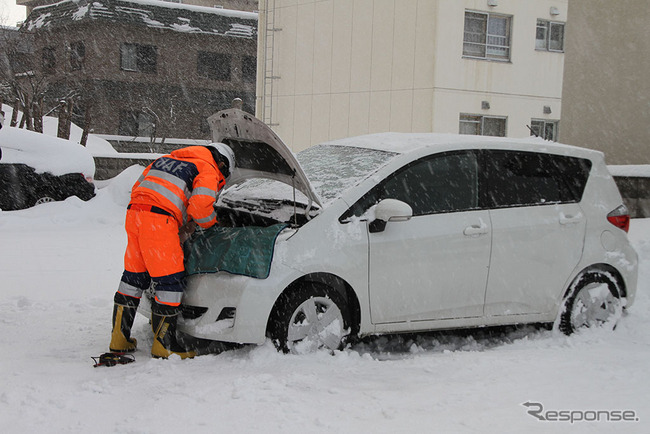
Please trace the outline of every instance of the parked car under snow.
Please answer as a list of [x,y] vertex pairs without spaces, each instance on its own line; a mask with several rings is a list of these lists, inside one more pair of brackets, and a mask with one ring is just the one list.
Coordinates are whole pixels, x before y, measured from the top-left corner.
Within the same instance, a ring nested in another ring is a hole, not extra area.
[[2,154],[0,161],[0,209],[6,211],[28,208],[41,203],[63,200],[71,196],[76,196],[83,200],[88,200],[95,196],[93,178],[95,167],[93,158],[83,146],[58,138],[22,129],[5,126],[0,132],[0,147]]
[[[613,324],[634,299],[637,279],[637,256],[626,239],[629,217],[601,153],[533,139],[514,139],[432,134],[377,134],[329,142],[304,150],[295,158],[270,129],[250,115],[232,108],[209,118],[217,141],[227,143],[235,152],[238,167],[218,201],[218,215],[223,227],[195,235],[187,249],[188,286],[184,297],[181,330],[195,337],[228,342],[260,344],[269,338],[282,350],[296,352],[340,348],[347,340],[364,335],[527,323],[555,323],[564,333],[600,324]],[[140,304],[146,315],[148,303]]]

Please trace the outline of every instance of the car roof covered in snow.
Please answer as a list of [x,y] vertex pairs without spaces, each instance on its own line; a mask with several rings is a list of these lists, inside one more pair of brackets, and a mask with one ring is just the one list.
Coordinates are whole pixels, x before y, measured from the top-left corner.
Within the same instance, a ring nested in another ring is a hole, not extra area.
[[322,144],[365,148],[388,152],[403,154],[408,153],[427,147],[438,147],[443,150],[451,147],[461,149],[517,149],[580,156],[586,158],[592,158],[597,155],[603,155],[599,151],[562,144],[541,139],[536,137],[513,138],[434,133],[398,133],[390,132],[365,135],[329,141]]
[[5,126],[0,131],[0,146],[2,153],[0,164],[25,164],[32,167],[39,173],[48,172],[58,176],[68,173],[82,173],[86,176],[94,176],[95,166],[93,158],[86,148],[71,141],[19,128]]

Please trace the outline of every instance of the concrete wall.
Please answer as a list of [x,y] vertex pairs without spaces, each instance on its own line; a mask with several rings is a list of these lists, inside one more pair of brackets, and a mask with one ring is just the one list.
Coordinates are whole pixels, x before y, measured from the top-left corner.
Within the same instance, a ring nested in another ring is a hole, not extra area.
[[156,156],[152,155],[151,158],[132,158],[120,156],[112,157],[101,157],[95,156],[94,158],[96,169],[94,178],[96,181],[107,180],[113,178],[118,175],[127,168],[134,165],[141,165],[143,168],[147,166],[154,160]]
[[172,138],[164,141],[157,139],[152,142],[149,138],[143,137],[131,137],[108,135],[95,135],[98,137],[108,141],[118,153],[101,156],[95,156],[94,159],[96,168],[95,175],[95,180],[105,180],[115,177],[125,169],[133,165],[137,164],[145,167],[162,154],[167,154],[177,149],[189,146],[203,146],[209,144],[209,140],[176,139]]
[[614,178],[625,204],[630,212],[631,218],[646,218],[650,217],[650,178],[642,177],[615,176]]
[[650,39],[648,29],[650,18],[650,3],[646,0],[619,0],[615,2],[603,0],[571,0],[569,8],[569,19],[571,24],[567,29],[566,59],[564,80],[562,125],[560,129],[560,140],[569,144],[597,149],[605,152],[608,164],[650,164],[650,80],[647,75],[650,70]]
[[[564,53],[535,51],[535,31],[537,18],[566,22],[568,0],[499,0],[497,7],[489,7],[486,0],[260,0],[258,59],[257,115],[262,118],[271,104],[273,117],[265,120],[295,152],[325,140],[368,133],[390,131],[413,132],[459,132],[459,113],[508,117],[507,135],[513,137],[527,136],[531,118],[556,120],[560,118]],[[500,62],[463,58],[464,10],[488,11],[512,16],[511,62]],[[274,76],[271,103],[264,79],[264,74]],[[559,15],[550,16],[550,6],[558,7]],[[490,110],[481,110],[481,101],[490,102]],[[276,32],[265,32],[267,22],[271,22]],[[543,106],[551,107],[551,114],[543,114]]]

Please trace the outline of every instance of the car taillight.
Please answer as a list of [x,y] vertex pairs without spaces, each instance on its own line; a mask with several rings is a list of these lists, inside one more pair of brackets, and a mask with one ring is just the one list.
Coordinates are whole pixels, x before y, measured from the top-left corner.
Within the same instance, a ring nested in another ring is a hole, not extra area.
[[629,231],[630,219],[629,211],[625,205],[621,205],[612,211],[607,215],[607,219],[610,223],[619,228],[627,232]]

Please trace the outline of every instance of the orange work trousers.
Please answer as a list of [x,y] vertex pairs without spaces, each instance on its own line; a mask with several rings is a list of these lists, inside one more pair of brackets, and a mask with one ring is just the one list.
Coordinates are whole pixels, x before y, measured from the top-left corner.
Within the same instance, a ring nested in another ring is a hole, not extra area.
[[156,294],[156,299],[159,303],[176,306],[180,304],[184,287],[184,255],[180,242],[178,225],[174,217],[147,211],[128,209],[126,216],[125,228],[127,233],[128,241],[124,259],[125,271],[118,292],[140,299],[143,290],[147,289],[153,280]]

